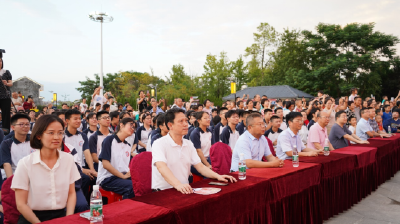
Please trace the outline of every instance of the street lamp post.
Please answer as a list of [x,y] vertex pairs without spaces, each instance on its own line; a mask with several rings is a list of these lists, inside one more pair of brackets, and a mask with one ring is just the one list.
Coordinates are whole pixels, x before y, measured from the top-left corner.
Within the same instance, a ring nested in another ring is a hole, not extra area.
[[[96,22],[100,22],[101,26],[101,61],[100,80],[100,86],[103,87],[103,56],[102,39],[102,24],[106,22],[111,22],[113,21],[113,17],[108,15],[106,12],[97,12],[97,11],[89,14],[89,19]],[[103,88],[101,88],[100,90],[100,94],[102,97],[103,93]]]

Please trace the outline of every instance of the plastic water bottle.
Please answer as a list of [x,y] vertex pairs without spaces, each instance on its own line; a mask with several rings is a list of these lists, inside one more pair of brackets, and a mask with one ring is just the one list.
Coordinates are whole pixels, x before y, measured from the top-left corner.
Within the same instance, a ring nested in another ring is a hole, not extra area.
[[389,124],[388,129],[388,134],[391,134],[391,126]]
[[299,157],[298,155],[297,146],[295,145],[292,150],[293,157],[292,160],[293,167],[298,167],[299,165]]
[[329,145],[328,138],[325,139],[324,148],[324,154],[325,156],[329,156],[330,152],[329,149]]
[[238,165],[239,169],[239,177],[238,175],[239,180],[245,180],[246,178],[246,164],[244,158],[244,154],[242,153],[240,153],[240,160]]
[[90,224],[103,224],[103,207],[102,196],[99,190],[99,185],[94,185],[93,187],[93,191],[91,195],[90,202]]

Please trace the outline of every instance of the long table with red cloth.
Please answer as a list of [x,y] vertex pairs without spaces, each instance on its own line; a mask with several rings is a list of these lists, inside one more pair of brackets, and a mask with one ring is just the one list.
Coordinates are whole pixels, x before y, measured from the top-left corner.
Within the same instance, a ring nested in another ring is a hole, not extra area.
[[[118,202],[103,206],[104,223],[140,223],[153,224],[163,223],[167,224],[172,223],[176,223],[175,217],[173,212],[167,208],[144,203],[131,200],[125,200]],[[51,224],[49,223],[64,224],[88,224],[89,220],[82,218],[78,213],[73,215],[44,222],[42,223]]]
[[[248,169],[246,180],[224,186],[216,186],[207,184],[213,180],[207,179],[191,184],[193,188],[202,187],[218,187],[222,189],[219,193],[211,195],[200,195],[196,194],[184,195],[172,189],[152,193],[136,198],[104,206],[105,223],[116,223],[121,221],[125,223],[320,223],[336,214],[349,208],[374,190],[381,183],[391,178],[399,169],[400,134],[390,138],[382,139],[370,139],[370,144],[362,145],[354,145],[333,151],[329,156],[307,157],[300,157],[300,164],[298,168],[293,167],[290,160],[286,160],[283,168],[268,168]],[[67,217],[59,219],[47,223],[57,223],[88,222],[77,215]],[[238,178],[237,173],[232,173],[233,177]]]

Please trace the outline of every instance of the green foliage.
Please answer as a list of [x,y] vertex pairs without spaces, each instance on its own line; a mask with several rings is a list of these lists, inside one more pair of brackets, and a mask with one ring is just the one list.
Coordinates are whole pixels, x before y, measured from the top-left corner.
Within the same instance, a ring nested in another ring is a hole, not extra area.
[[[395,56],[396,52],[394,46],[399,43],[399,39],[395,36],[382,33],[374,30],[375,23],[363,24],[354,23],[344,26],[320,23],[316,27],[316,32],[294,29],[285,29],[280,33],[267,23],[262,23],[257,28],[257,32],[253,33],[254,43],[245,49],[244,56],[249,59],[246,63],[241,55],[234,61],[229,60],[226,52],[222,52],[218,55],[208,54],[205,61],[203,74],[196,76],[187,74],[183,65],[179,64],[173,65],[168,77],[163,79],[148,73],[129,71],[104,75],[104,89],[113,93],[119,103],[129,102],[135,108],[139,90],[150,91],[149,84],[158,84],[158,99],[165,98],[168,104],[173,104],[174,98],[182,98],[187,101],[192,96],[198,96],[201,102],[208,98],[217,105],[221,105],[223,96],[230,94],[230,81],[236,81],[238,91],[245,85],[249,86],[276,85],[288,85],[316,96],[318,90],[323,90],[330,95],[335,97],[348,95],[350,88],[356,87],[360,89],[359,94],[364,97],[372,93],[378,97],[385,95],[391,96],[396,94],[400,86],[400,59]],[[82,97],[90,101],[94,90],[99,84],[99,78],[96,73],[93,81],[87,77],[85,81],[80,81],[81,87],[76,89],[81,92]]]

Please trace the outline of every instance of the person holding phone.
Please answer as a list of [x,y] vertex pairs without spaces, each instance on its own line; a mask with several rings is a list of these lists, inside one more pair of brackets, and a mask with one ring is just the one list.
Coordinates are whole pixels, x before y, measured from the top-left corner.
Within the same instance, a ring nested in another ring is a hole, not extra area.
[[[148,104],[147,105],[148,97],[146,97],[144,91],[142,90],[140,90],[138,94],[139,96],[139,100],[138,98],[137,103],[139,106],[139,112],[141,112],[145,109],[147,108]],[[148,91],[147,94],[149,94]]]

